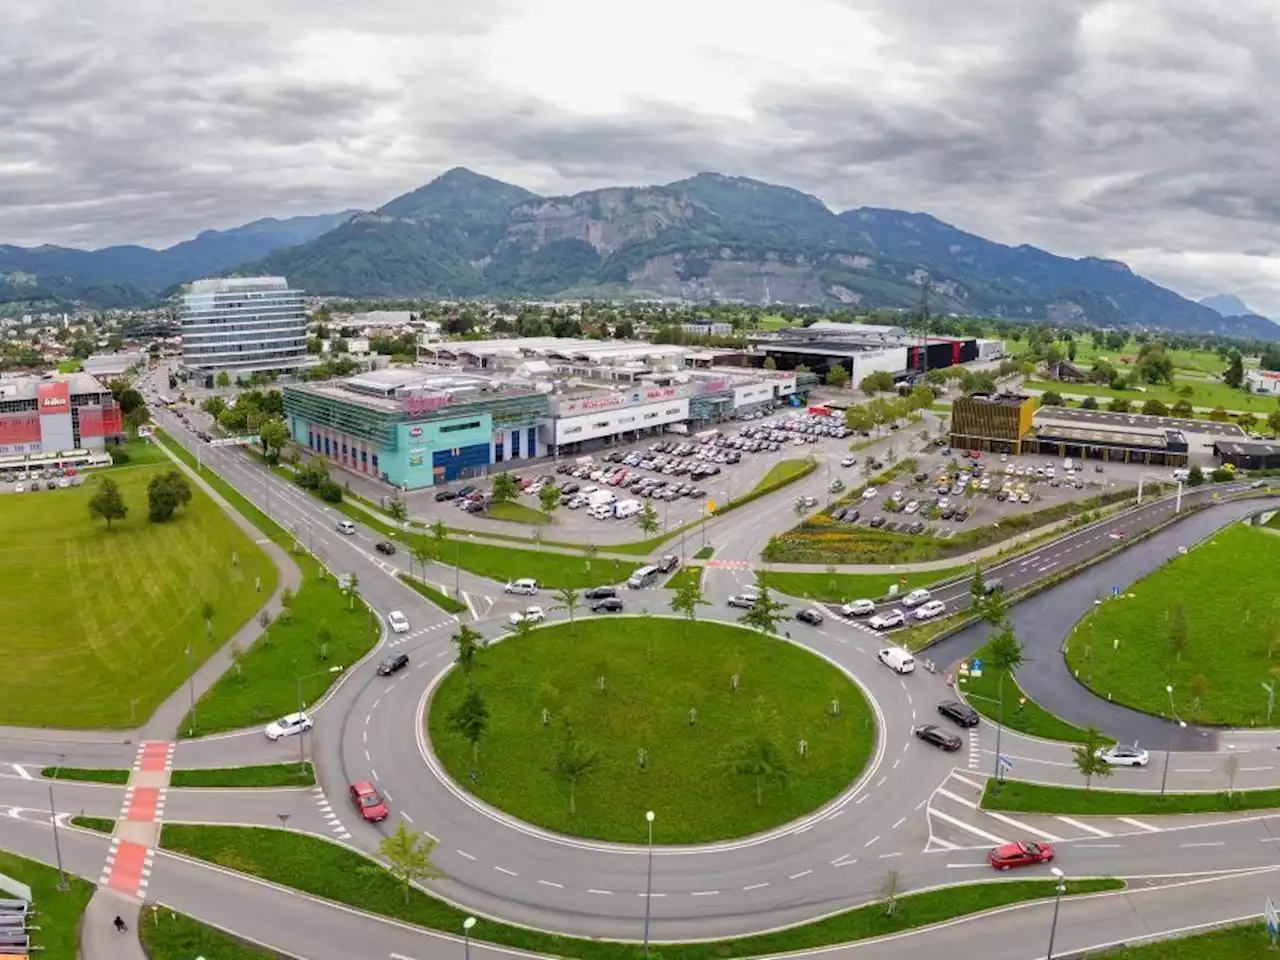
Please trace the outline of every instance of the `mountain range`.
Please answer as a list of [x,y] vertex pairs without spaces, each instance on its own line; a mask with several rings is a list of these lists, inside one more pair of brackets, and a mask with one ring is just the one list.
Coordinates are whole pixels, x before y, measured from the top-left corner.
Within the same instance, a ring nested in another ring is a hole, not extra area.
[[211,232],[163,251],[121,246],[93,252],[0,246],[0,301],[16,281],[73,296],[78,285],[121,297],[157,295],[175,283],[217,273],[282,275],[309,293],[361,297],[637,297],[915,309],[921,301],[921,280],[930,280],[930,307],[935,311],[1280,339],[1280,326],[1252,314],[1226,316],[1147,280],[1115,260],[1062,257],[1029,245],[1007,246],[970,234],[924,213],[865,207],[834,213],[818,198],[791,188],[708,172],[660,186],[614,187],[549,198],[459,167],[375,210],[252,224],[219,234]]

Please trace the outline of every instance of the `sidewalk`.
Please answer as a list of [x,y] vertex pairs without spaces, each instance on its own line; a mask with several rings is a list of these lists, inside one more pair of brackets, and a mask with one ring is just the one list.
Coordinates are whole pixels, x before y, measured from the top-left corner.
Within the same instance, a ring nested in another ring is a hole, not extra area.
[[[141,902],[118,893],[104,886],[99,886],[91,898],[81,920],[79,960],[149,960],[137,936],[137,928],[140,921]],[[128,926],[128,931],[121,933],[116,930],[113,924],[115,916],[120,916]]]
[[[179,735],[182,722],[189,711],[193,694],[197,701],[232,665],[230,651],[233,644],[246,651],[264,632],[256,615],[248,621],[198,668],[190,685],[185,683],[167,698],[137,733],[140,740],[165,740]],[[261,531],[241,515],[204,480],[173,454],[162,442],[160,447],[188,477],[222,509],[236,525],[255,541],[273,562],[279,573],[276,591],[266,600],[265,608],[273,621],[282,609],[280,598],[284,588],[297,592],[302,580],[301,571],[285,550],[263,536]]]

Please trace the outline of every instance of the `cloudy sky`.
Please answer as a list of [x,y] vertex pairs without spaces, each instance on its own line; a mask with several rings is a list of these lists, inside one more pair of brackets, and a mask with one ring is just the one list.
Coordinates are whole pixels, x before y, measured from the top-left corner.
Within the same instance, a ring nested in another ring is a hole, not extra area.
[[166,246],[208,227],[228,227],[257,218],[376,206],[458,164],[545,193],[672,180],[704,169],[754,177],[811,191],[835,209],[866,205],[922,210],[992,239],[1069,254],[1114,257],[1191,297],[1229,290],[1280,318],[1280,113],[1272,104],[1280,64],[1280,4],[1267,0],[787,0],[181,0],[0,0],[0,242],[92,247],[127,242]]

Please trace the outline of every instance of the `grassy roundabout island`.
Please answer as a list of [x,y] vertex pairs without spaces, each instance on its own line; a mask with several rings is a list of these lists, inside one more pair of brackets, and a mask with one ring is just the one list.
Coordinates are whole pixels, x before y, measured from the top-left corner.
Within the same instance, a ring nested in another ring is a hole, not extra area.
[[[568,834],[621,842],[644,842],[647,810],[655,811],[655,842],[666,844],[706,842],[748,835],[786,823],[829,802],[851,784],[866,765],[877,735],[868,702],[854,682],[830,664],[790,643],[726,624],[641,616],[582,619],[533,631],[527,638],[507,640],[479,653],[472,669],[453,668],[433,694],[427,724],[433,747],[450,775],[492,805],[533,824]],[[475,750],[459,728],[474,688],[490,715]]]
[[[1267,722],[1267,694],[1262,685],[1280,675],[1280,537],[1243,524],[1233,524],[1133,585],[1121,598],[1106,599],[1077,625],[1066,646],[1066,661],[1081,682],[1100,695],[1149,713],[1169,715],[1169,684],[1177,716],[1187,721],[1240,726],[1262,725]],[[1280,711],[1271,720],[1280,723]]]

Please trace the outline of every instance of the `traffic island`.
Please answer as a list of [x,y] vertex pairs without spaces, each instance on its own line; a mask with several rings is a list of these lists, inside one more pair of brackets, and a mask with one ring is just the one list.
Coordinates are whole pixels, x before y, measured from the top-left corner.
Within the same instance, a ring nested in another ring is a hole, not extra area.
[[815,811],[845,792],[862,772],[879,736],[869,703],[855,681],[833,664],[786,640],[723,623],[650,616],[582,615],[576,621],[542,628],[476,653],[472,665],[453,668],[433,690],[426,727],[436,759],[450,777],[487,803],[525,821],[560,833],[609,841],[639,843],[647,838],[646,812],[655,811],[654,839],[661,844],[703,843],[750,835],[774,828]]
[[1094,787],[1090,789],[1049,785],[1004,779],[997,788],[994,780],[988,778],[981,803],[983,809],[1013,812],[1110,816],[1195,814],[1280,809],[1280,789],[1239,790],[1199,793],[1166,793],[1123,791]]

